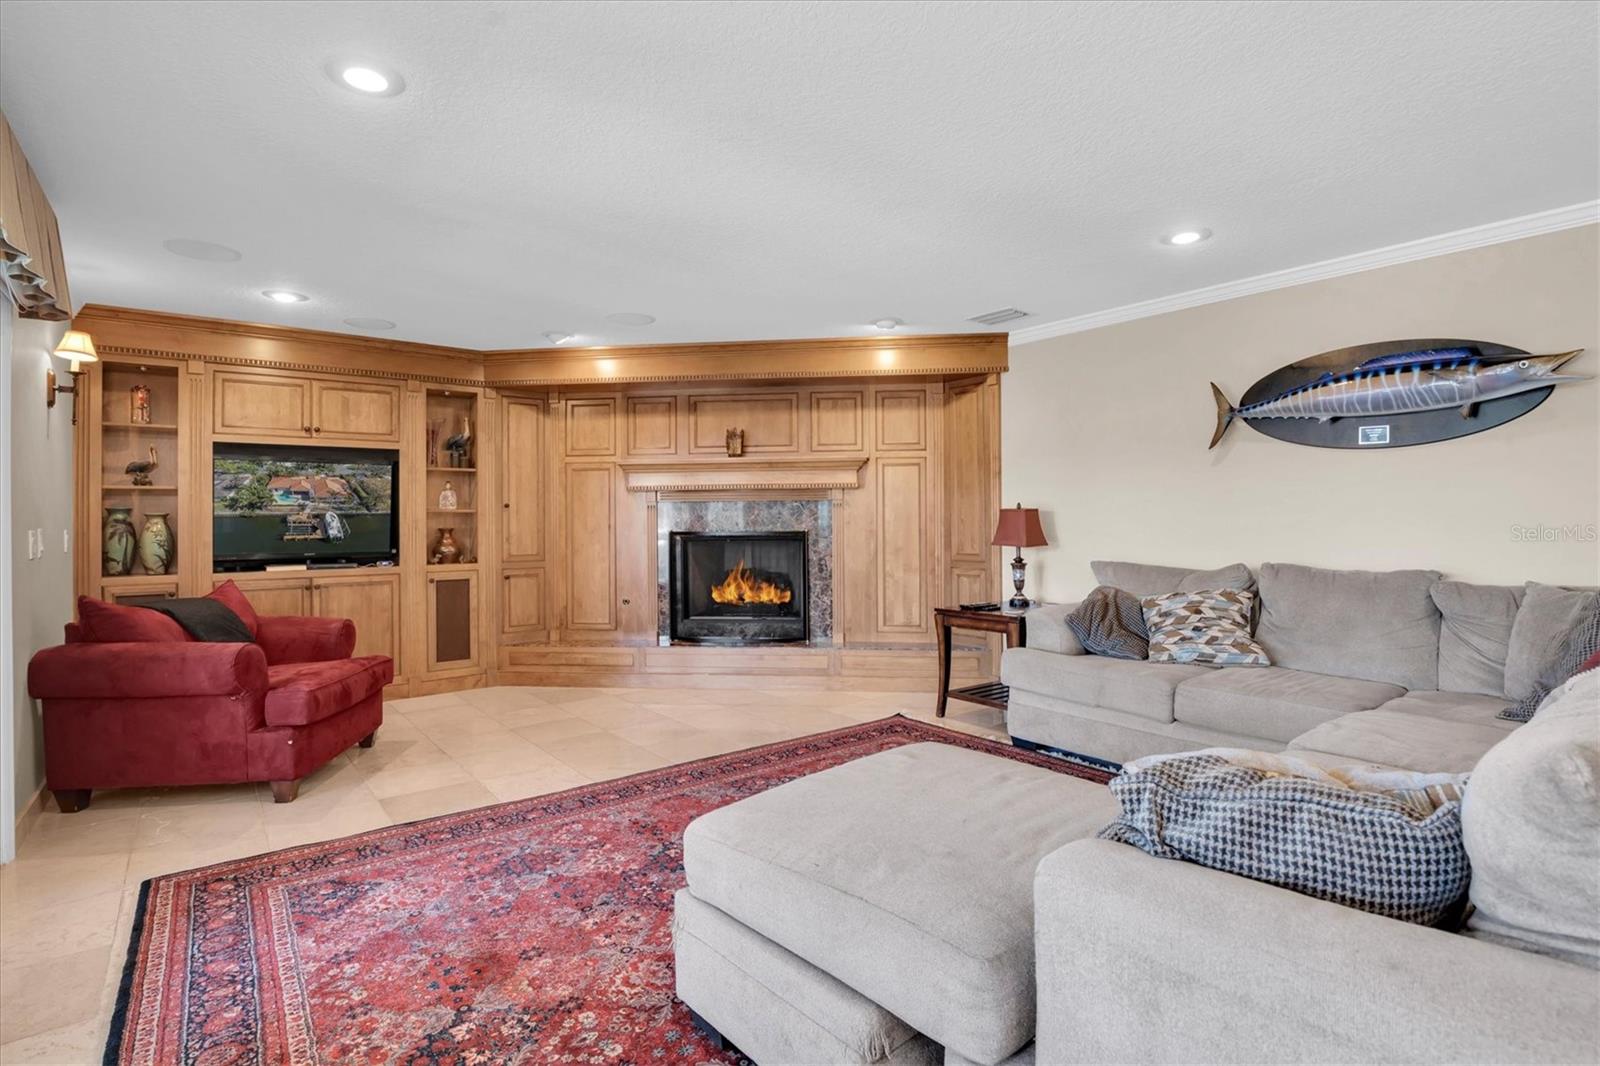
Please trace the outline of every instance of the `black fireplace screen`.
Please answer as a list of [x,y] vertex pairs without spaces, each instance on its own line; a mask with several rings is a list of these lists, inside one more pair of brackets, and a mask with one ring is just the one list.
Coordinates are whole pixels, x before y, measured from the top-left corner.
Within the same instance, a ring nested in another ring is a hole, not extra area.
[[715,534],[673,532],[670,541],[670,636],[677,641],[732,644],[805,641],[807,637],[806,533],[798,532]]

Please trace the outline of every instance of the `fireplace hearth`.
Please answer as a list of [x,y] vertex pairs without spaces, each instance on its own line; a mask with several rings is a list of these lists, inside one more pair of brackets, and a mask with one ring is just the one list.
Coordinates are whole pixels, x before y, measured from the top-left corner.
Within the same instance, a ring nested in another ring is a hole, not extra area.
[[807,581],[807,534],[802,531],[729,533],[674,532],[670,534],[669,605],[670,638],[681,643],[738,644],[803,642],[808,639]]

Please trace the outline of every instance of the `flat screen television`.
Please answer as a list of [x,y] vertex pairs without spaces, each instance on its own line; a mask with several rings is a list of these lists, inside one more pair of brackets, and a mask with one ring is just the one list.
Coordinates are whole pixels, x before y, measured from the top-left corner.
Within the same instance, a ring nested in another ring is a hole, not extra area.
[[213,451],[213,559],[217,570],[244,570],[285,563],[363,564],[398,560],[398,453],[392,450],[217,443]]

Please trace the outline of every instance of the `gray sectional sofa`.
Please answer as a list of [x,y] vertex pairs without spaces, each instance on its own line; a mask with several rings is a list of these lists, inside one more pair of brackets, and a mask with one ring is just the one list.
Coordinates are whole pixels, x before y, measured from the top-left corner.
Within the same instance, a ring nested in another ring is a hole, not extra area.
[[[923,743],[888,750],[787,783],[694,819],[683,836],[686,884],[674,901],[676,991],[702,1024],[760,1064],[894,1063],[1003,1066],[1123,1062],[1600,1062],[1600,670],[1576,677],[1526,725],[1497,721],[1510,638],[1504,614],[1516,615],[1520,590],[1442,588],[1436,574],[1344,575],[1268,566],[1261,570],[1264,638],[1283,666],[1231,671],[1102,660],[1074,653],[1050,608],[1030,617],[1030,647],[1006,653],[1015,732],[1057,747],[1117,757],[1219,744],[1275,749],[1294,744],[1315,763],[1368,762],[1428,770],[1475,769],[1461,813],[1476,912],[1466,933],[1412,925],[1095,837],[1118,809],[1109,789],[1062,773],[953,744]],[[1135,589],[1139,578],[1216,588],[1216,575],[1107,568],[1101,581]]]
[[1267,751],[1301,749],[1417,770],[1463,773],[1516,725],[1497,716],[1508,705],[1506,671],[1512,632],[1524,590],[1447,581],[1436,571],[1340,571],[1269,562],[1254,574],[1242,564],[1208,571],[1101,560],[1092,564],[1097,583],[1122,588],[1139,597],[1212,588],[1251,588],[1258,592],[1256,635],[1275,665],[1225,668],[1122,660],[1086,654],[1064,621],[1076,604],[1036,607],[1027,618],[1027,647],[1005,652],[1001,678],[1012,688],[1006,722],[1013,740],[1119,763],[1150,754],[1232,746]]

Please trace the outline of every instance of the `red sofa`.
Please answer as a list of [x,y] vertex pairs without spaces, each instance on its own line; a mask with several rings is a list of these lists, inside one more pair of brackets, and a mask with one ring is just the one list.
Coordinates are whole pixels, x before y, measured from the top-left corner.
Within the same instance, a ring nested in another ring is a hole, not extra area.
[[357,635],[350,620],[301,617],[256,617],[239,590],[229,583],[212,595],[235,609],[255,635],[255,643],[193,642],[172,619],[153,611],[80,599],[80,622],[66,626],[66,644],[37,652],[28,668],[29,693],[42,702],[47,785],[64,813],[86,808],[94,789],[270,781],[275,802],[292,802],[303,778],[354,744],[370,746],[382,721],[383,687],[394,679],[392,660],[386,656],[351,657]]

